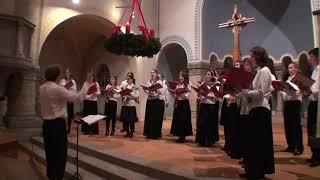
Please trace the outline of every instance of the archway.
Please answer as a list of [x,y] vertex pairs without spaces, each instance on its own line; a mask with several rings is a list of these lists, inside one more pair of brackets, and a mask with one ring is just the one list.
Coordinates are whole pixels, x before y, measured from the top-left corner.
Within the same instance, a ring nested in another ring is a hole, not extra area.
[[[187,57],[186,52],[182,46],[176,43],[170,43],[164,46],[159,54],[158,59],[157,70],[164,74],[165,78],[166,79],[171,81],[172,80],[177,80],[178,76],[180,70],[186,70],[187,68]],[[169,105],[166,109],[165,113],[165,117],[172,117],[173,111],[173,106],[174,98],[170,93],[169,98]]]
[[[104,48],[104,42],[107,36],[111,34],[112,29],[115,25],[111,21],[99,16],[88,14],[84,14],[69,18],[56,26],[49,34],[44,43],[41,49],[39,60],[40,70],[42,76],[45,67],[51,64],[60,64],[64,68],[69,68],[77,81],[77,87],[81,88],[88,70],[93,69],[96,75],[102,74],[110,76],[110,75],[114,75],[118,76],[120,81],[124,79],[125,77],[124,73],[128,71],[129,67],[129,58],[125,56],[119,56],[106,52]],[[99,103],[98,112],[103,114],[104,108],[104,103]],[[108,82],[108,79],[101,79],[101,88]],[[76,106],[76,112],[81,110],[80,106]]]

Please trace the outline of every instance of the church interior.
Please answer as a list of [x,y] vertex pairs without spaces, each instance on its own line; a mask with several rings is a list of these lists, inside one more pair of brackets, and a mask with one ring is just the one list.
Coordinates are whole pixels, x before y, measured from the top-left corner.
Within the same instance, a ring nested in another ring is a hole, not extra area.
[[[70,179],[80,174],[83,179],[241,179],[245,168],[241,161],[243,157],[233,156],[224,149],[227,143],[226,124],[222,124],[224,97],[216,98],[214,102],[217,108],[217,140],[208,146],[203,147],[197,143],[199,121],[203,107],[196,91],[190,90],[187,97],[192,129],[190,134],[183,138],[183,143],[177,143],[172,128],[179,98],[168,89],[163,108],[159,138],[150,138],[145,135],[148,114],[158,113],[156,109],[149,110],[150,94],[141,85],[151,81],[150,72],[159,71],[167,82],[180,80],[183,70],[187,72],[187,78],[192,87],[206,78],[208,72],[216,72],[215,79],[239,62],[246,62],[252,60],[252,47],[262,46],[266,51],[269,71],[277,81],[286,82],[285,76],[289,73],[288,67],[292,64],[296,65],[300,74],[311,80],[318,67],[318,79],[313,79],[319,92],[319,66],[311,66],[310,59],[320,42],[320,0],[223,0],[26,0],[0,0],[0,163],[0,179],[51,179],[48,175],[46,155],[46,143],[44,139],[44,126],[43,107],[50,105],[41,103],[41,87],[48,82],[47,68],[58,64],[63,75],[68,68],[77,86],[74,91],[82,91],[88,79],[88,74],[92,73],[101,90],[101,94],[96,97],[96,114],[109,116],[107,112],[106,87],[115,76],[119,87],[122,81],[128,81],[128,73],[134,74],[134,81],[139,90],[139,98],[134,101],[137,120],[130,138],[124,137],[125,133],[120,131],[125,128],[121,121],[125,104],[123,96],[115,106],[115,126],[112,130],[114,135],[109,134],[105,120],[97,121],[98,133],[94,134],[79,132],[79,125],[72,118],[67,140],[66,165],[63,179]],[[280,93],[275,91],[270,94],[268,107],[271,115],[271,131],[273,140],[274,172],[265,174],[265,179],[320,179],[320,159],[311,165],[306,160],[314,156],[314,146],[320,146],[320,117],[319,94],[311,101],[308,94],[301,93],[298,113],[303,148],[292,153],[288,152],[288,128],[284,119],[286,101]],[[131,34],[147,39],[142,42],[148,49],[148,42],[155,40],[162,47],[150,56],[119,54],[106,50],[107,43],[113,36],[126,37]],[[317,102],[313,136],[309,134],[310,103]],[[78,113],[83,114],[86,106],[84,101],[73,103],[73,115]],[[236,133],[248,135],[245,137],[256,136],[248,129],[241,129]],[[238,141],[250,142],[249,138],[243,138]],[[241,125],[233,124],[235,129]],[[310,144],[310,138],[316,142]],[[249,143],[241,143],[240,147]],[[289,132],[294,135],[299,132]],[[77,175],[77,165],[80,171]]]

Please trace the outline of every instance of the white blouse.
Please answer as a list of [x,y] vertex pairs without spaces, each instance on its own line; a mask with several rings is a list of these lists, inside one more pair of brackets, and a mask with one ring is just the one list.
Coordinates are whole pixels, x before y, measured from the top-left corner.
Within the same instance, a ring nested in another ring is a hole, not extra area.
[[248,107],[249,111],[254,108],[257,107],[264,107],[270,110],[270,106],[268,102],[268,97],[271,92],[271,81],[272,83],[271,77],[271,73],[268,67],[257,68],[257,73],[252,83],[252,88],[251,90],[247,89],[242,90],[243,95],[246,97],[248,103]]
[[[302,101],[302,95],[300,90],[297,91],[289,90],[287,92],[283,91],[279,91],[279,93],[281,97],[284,101],[293,101],[297,100]],[[287,81],[285,82],[289,82],[294,78],[294,74],[293,76],[289,76]]]
[[124,96],[123,99],[123,106],[136,106],[137,104],[137,102],[139,98],[139,88],[138,88],[133,84],[129,85],[129,83],[126,87],[126,88],[134,90],[132,91],[130,96]]
[[85,85],[90,87],[94,85],[98,86],[97,87],[97,91],[93,93],[88,95],[87,93],[85,100],[93,101],[97,101],[98,100],[97,96],[101,94],[100,87],[98,82],[92,83],[85,82],[84,85],[85,87]]
[[[177,100],[188,100],[189,99],[189,95],[191,91],[191,88],[190,84],[187,84],[187,87],[186,87],[188,91],[187,93],[184,93],[180,96],[175,95]],[[185,84],[183,84],[179,83],[176,87],[176,89],[183,88],[185,88]]]
[[[121,95],[119,93],[115,93],[111,96],[109,96],[105,99],[108,101],[110,100],[114,101],[118,101],[120,99]],[[109,83],[106,87],[106,89],[108,89],[112,87]],[[116,85],[115,90],[120,90],[120,88],[121,87],[117,86]]]
[[309,98],[312,101],[318,101],[319,85],[319,81],[320,65],[319,65],[315,67],[312,73],[311,79],[313,79],[315,81],[310,88],[310,89],[312,93]]
[[[214,93],[212,92],[211,92],[206,96],[202,96],[202,95],[199,97],[200,101],[200,103],[209,104],[215,104],[216,102],[216,97]],[[207,88],[209,89],[212,87],[208,85],[207,84]],[[206,82],[203,82],[199,85],[201,85]]]

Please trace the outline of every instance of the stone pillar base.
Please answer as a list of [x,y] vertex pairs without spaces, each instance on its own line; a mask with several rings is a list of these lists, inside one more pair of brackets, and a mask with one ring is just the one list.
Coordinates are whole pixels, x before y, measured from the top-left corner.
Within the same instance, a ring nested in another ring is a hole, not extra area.
[[33,136],[37,136],[41,135],[42,129],[42,122],[40,118],[34,115],[29,115],[21,116],[23,115],[14,116],[10,116],[10,115],[6,117],[6,121],[8,122],[8,131],[16,135],[17,140],[27,140],[31,138]]

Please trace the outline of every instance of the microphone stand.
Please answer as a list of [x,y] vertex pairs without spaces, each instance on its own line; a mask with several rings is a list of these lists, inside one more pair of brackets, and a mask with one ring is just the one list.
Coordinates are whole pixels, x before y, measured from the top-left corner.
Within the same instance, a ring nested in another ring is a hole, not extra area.
[[74,122],[75,122],[77,126],[76,127],[76,145],[77,143],[76,148],[76,158],[75,156],[76,162],[76,171],[72,178],[70,179],[75,180],[82,180],[82,178],[80,174],[79,173],[79,125],[85,122],[81,120],[80,121],[79,115],[76,115],[76,119],[75,117]]

